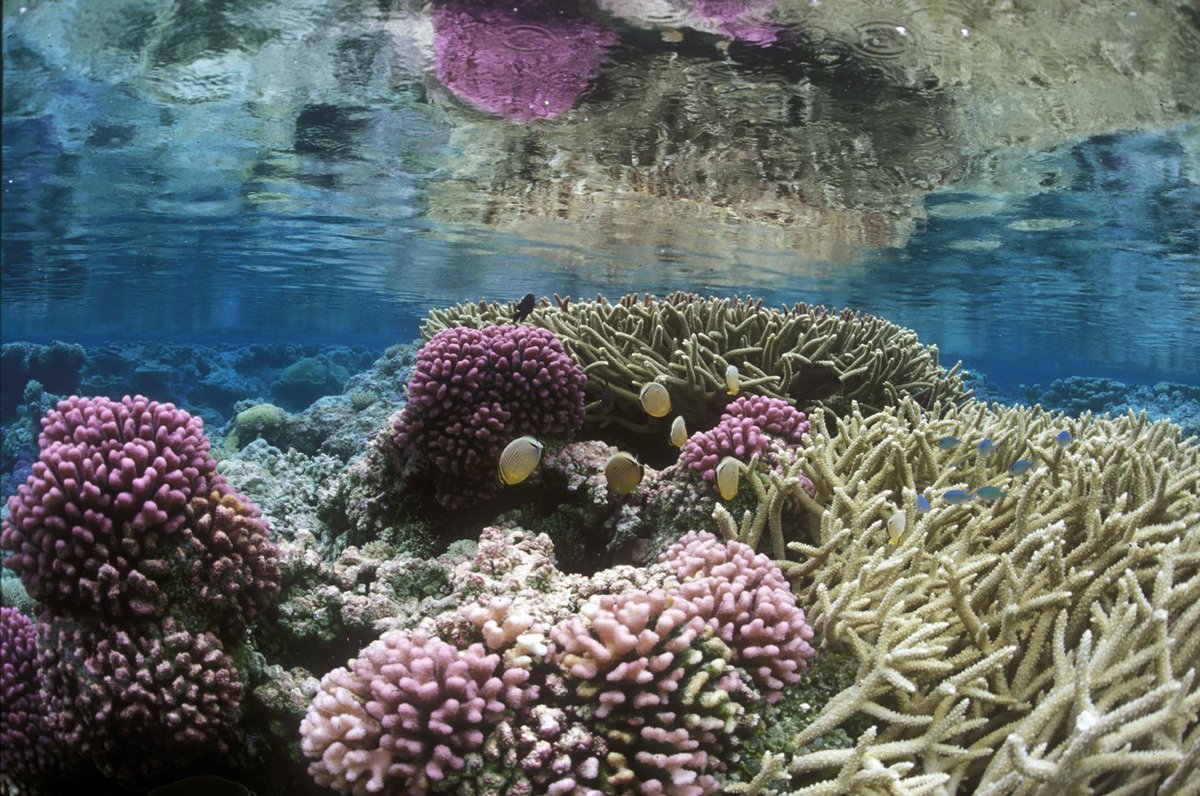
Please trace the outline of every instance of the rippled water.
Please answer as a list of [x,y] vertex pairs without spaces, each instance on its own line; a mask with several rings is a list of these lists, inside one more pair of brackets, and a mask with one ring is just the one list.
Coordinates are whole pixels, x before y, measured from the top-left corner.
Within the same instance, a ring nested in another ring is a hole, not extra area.
[[1200,19],[1190,3],[1044,3],[599,0],[589,3],[381,2],[80,2],[5,3],[3,162],[3,339],[357,342],[381,345],[411,338],[427,308],[468,298],[690,290],[852,306],[914,328],[948,355],[1012,384],[1084,373],[1142,382],[1200,379]]

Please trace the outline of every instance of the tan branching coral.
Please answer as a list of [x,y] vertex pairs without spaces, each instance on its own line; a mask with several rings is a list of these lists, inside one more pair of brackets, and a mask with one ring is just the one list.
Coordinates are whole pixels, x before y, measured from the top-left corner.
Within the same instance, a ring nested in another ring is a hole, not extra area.
[[[599,296],[595,301],[542,300],[527,321],[553,331],[588,375],[589,419],[603,424],[614,423],[645,431],[647,418],[637,402],[640,385],[656,380],[669,387],[674,411],[689,417],[718,415],[726,400],[724,376],[728,364],[738,366],[744,392],[791,400],[805,389],[805,367],[814,363],[829,365],[841,376],[844,391],[826,403],[836,408],[847,408],[851,399],[870,409],[894,404],[907,394],[927,405],[940,398],[958,400],[967,394],[957,365],[948,371],[939,365],[937,347],[921,345],[915,332],[874,316],[801,304],[775,309],[764,306],[761,300],[703,298],[694,294],[674,293],[662,299],[630,294],[613,303]],[[427,339],[444,328],[459,326],[479,327],[512,320],[513,304],[481,301],[431,311],[421,329]],[[602,399],[606,388],[611,400]]]
[[[1200,449],[1169,422],[1149,423],[1143,416],[1066,418],[1034,408],[942,404],[927,412],[906,399],[894,408],[867,416],[857,408],[830,430],[818,410],[805,445],[793,454],[817,488],[816,494],[794,493],[808,514],[794,523],[753,515],[736,530],[731,517],[717,518],[727,533],[777,525],[788,541],[794,587],[827,647],[851,652],[861,664],[855,684],[833,698],[793,742],[799,751],[789,762],[793,791],[800,794],[966,792],[990,794],[1181,793],[1200,772],[1200,687]],[[804,749],[815,739],[849,719],[865,716],[875,725],[850,749]],[[951,489],[974,493],[982,486],[1000,487],[1001,497],[952,503],[942,496]],[[899,511],[906,521],[899,538],[887,524]],[[1035,463],[1020,476],[1008,469],[1019,459]],[[763,494],[757,515],[767,515],[770,504]]]

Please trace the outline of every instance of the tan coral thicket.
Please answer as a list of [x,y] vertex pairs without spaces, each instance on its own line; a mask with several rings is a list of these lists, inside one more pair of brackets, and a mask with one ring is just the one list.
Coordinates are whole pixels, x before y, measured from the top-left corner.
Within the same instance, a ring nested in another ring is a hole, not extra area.
[[[830,433],[818,416],[798,462],[817,485],[817,496],[798,495],[806,514],[798,523],[760,522],[789,537],[791,575],[812,622],[829,647],[851,651],[861,663],[856,682],[828,703],[813,724],[798,734],[789,767],[795,793],[941,793],[1018,794],[1186,792],[1198,776],[1200,692],[1195,674],[1200,651],[1200,445],[1180,440],[1177,426],[1136,416],[1068,418],[1025,407],[941,406],[928,413],[906,400],[893,409],[867,416],[855,410]],[[851,749],[807,750],[803,747],[857,713],[869,716],[873,725]],[[952,506],[939,497],[949,488],[972,490],[991,483],[1006,490],[1000,501]],[[898,545],[890,544],[886,521],[899,509],[906,513],[906,531]],[[1027,474],[1013,477],[1006,470],[1018,458],[1037,462]],[[966,455],[985,437],[996,444],[992,456]],[[935,443],[948,434],[963,440],[954,450],[941,450]],[[918,491],[930,498],[930,512],[916,512]],[[1074,436],[1066,447],[1055,442],[1062,429]],[[726,514],[720,518],[727,534],[738,531]]]
[[[527,321],[553,331],[589,376],[589,418],[603,423],[614,422],[637,428],[647,419],[637,403],[640,385],[655,380],[667,385],[672,395],[673,411],[685,414],[704,411],[725,392],[724,373],[730,363],[738,367],[744,392],[783,398],[802,384],[801,368],[811,363],[826,363],[840,373],[846,389],[831,404],[846,407],[851,399],[870,409],[895,404],[902,396],[911,395],[928,404],[937,398],[960,399],[967,394],[957,366],[948,371],[939,365],[937,347],[921,345],[915,332],[877,317],[801,304],[775,309],[763,306],[762,301],[708,298],[678,292],[661,299],[628,295],[613,303],[599,297],[594,301],[542,301]],[[444,328],[511,322],[513,304],[479,301],[431,311],[421,329],[427,339]],[[614,396],[612,411],[603,411],[596,402],[606,384]]]

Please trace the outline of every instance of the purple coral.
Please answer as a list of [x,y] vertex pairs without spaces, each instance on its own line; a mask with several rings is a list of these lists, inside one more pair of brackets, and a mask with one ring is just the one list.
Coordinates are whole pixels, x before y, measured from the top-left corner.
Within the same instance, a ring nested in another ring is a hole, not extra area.
[[518,123],[554,117],[570,109],[587,88],[606,59],[608,49],[617,42],[617,35],[582,14],[570,3],[527,0],[517,3],[482,3],[457,1],[436,3],[433,14],[436,75],[439,81],[472,105]]
[[394,441],[403,455],[417,457],[433,475],[435,498],[450,509],[470,499],[490,496],[497,491],[496,466],[505,444],[521,435],[564,435],[582,426],[586,375],[567,354],[555,334],[533,326],[499,325],[480,329],[454,328],[441,331],[421,348],[408,388],[408,403],[399,421]]
[[[770,464],[777,463],[779,450],[798,446],[810,425],[804,413],[782,400],[756,395],[739,397],[728,405],[718,424],[711,430],[693,434],[680,450],[680,462],[709,482],[715,481],[715,468],[724,457],[731,456],[748,463],[754,455]],[[811,482],[806,482],[805,488],[811,490]]]
[[463,651],[423,631],[389,631],[348,664],[327,674],[301,725],[301,748],[312,762],[308,770],[317,783],[345,794],[392,793],[424,794],[466,766],[466,755],[480,751],[488,731],[513,712],[532,705],[539,689],[530,683],[527,669],[503,666],[499,655],[487,653],[483,646],[475,643]]
[[18,783],[34,783],[54,771],[65,769],[64,750],[55,738],[40,691],[36,625],[14,608],[0,607],[0,720],[0,770],[4,777]]
[[65,620],[44,625],[42,671],[51,724],[67,746],[92,759],[104,773],[120,778],[136,778],[150,775],[165,767],[180,766],[206,755],[227,752],[240,717],[243,687],[232,661],[212,632],[189,632],[171,618],[151,632],[135,636],[107,625],[90,630]]
[[[231,491],[218,475],[201,420],[170,404],[125,396],[121,401],[73,396],[43,417],[39,457],[26,481],[9,501],[10,516],[4,520],[0,546],[14,553],[3,563],[20,576],[27,591],[55,614],[89,614],[108,620],[151,619],[163,616],[167,608],[167,583],[176,579],[216,579],[215,587],[229,592],[227,601],[250,613],[274,594],[280,580],[273,546],[257,512],[239,498],[227,503]],[[222,520],[218,529],[199,522],[194,499],[219,501],[230,511],[239,505],[242,521]]]
[[692,604],[733,652],[733,662],[748,672],[770,703],[778,702],[786,686],[800,681],[814,652],[808,641],[814,635],[803,610],[796,606],[795,596],[780,568],[766,556],[739,541],[720,542],[713,534],[690,532],[662,554],[661,560],[671,567],[680,582],[679,593]]

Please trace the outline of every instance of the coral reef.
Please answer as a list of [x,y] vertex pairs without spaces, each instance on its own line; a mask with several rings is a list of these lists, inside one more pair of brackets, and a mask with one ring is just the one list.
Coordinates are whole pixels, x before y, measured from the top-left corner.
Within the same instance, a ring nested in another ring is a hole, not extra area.
[[[730,364],[740,368],[743,391],[792,402],[805,390],[805,366],[818,362],[833,367],[845,383],[841,394],[823,402],[834,407],[848,407],[850,399],[872,408],[895,404],[902,395],[912,395],[927,404],[941,397],[958,400],[965,396],[958,365],[948,371],[939,366],[936,346],[923,346],[913,332],[876,317],[798,304],[790,308],[772,309],[752,300],[704,298],[689,294],[673,294],[663,299],[626,295],[613,304],[598,296],[597,301],[542,300],[527,321],[552,331],[588,374],[589,420],[648,431],[652,429],[638,403],[638,390],[646,382],[659,381],[669,388],[674,409],[693,423],[721,414],[727,401],[722,375]],[[427,339],[450,327],[479,327],[498,322],[513,310],[506,305],[481,301],[430,311],[421,330]],[[615,396],[609,408],[600,399],[606,387]],[[822,402],[802,401],[805,406]]]
[[[871,416],[855,411],[829,429],[818,409],[806,446],[794,453],[818,487],[815,496],[801,495],[809,519],[785,527],[794,562],[784,566],[826,647],[853,655],[860,665],[855,684],[830,699],[815,720],[791,739],[798,751],[787,764],[801,793],[854,793],[930,789],[995,794],[1058,792],[1174,792],[1196,774],[1195,749],[1200,698],[1194,675],[1200,656],[1195,598],[1200,592],[1200,448],[1181,440],[1178,426],[1137,416],[1071,418],[1025,407],[939,406],[927,413],[908,400]],[[872,722],[851,748],[820,750],[809,743],[864,713]],[[999,499],[950,504],[939,496],[950,489],[975,490],[988,484],[1002,489]],[[888,521],[899,510],[906,520],[901,538],[890,544]],[[1018,476],[1007,469],[1015,460],[1031,460],[1036,466]],[[986,456],[974,444],[986,438],[995,443]],[[958,445],[936,445],[951,436]]]
[[1037,403],[1047,410],[1077,415],[1087,412],[1120,415],[1129,411],[1138,412],[1144,411],[1151,420],[1168,419],[1180,426],[1185,436],[1200,436],[1200,386],[1163,382],[1150,386],[1129,385],[1110,379],[1091,377],[1072,377],[1056,380],[1044,389],[1039,385],[1021,385],[1026,400],[1031,404]]
[[27,383],[32,380],[38,381],[46,391],[57,394],[65,394],[77,390],[86,355],[82,346],[57,341],[47,345],[28,343],[4,343],[0,348],[0,404],[0,422],[9,423],[15,415],[17,408],[22,402]]
[[554,334],[532,326],[499,325],[472,329],[447,329],[435,335],[421,348],[408,389],[408,403],[396,424],[395,443],[402,455],[415,458],[417,465],[432,478],[435,498],[444,506],[453,507],[497,493],[499,487],[494,474],[500,452],[507,443],[523,435],[563,436],[578,428],[583,419],[585,377]]
[[[348,794],[371,792],[545,793],[652,792],[684,796],[718,792],[725,756],[739,739],[757,730],[753,706],[776,701],[807,667],[812,633],[777,565],[738,542],[722,543],[710,534],[691,534],[649,568],[617,567],[588,577],[562,573],[553,566],[547,537],[485,528],[473,556],[454,567],[449,609],[427,617],[415,628],[397,628],[368,646],[350,665],[326,675],[302,725],[303,747],[315,780]],[[464,714],[478,694],[490,688],[491,700]]]

